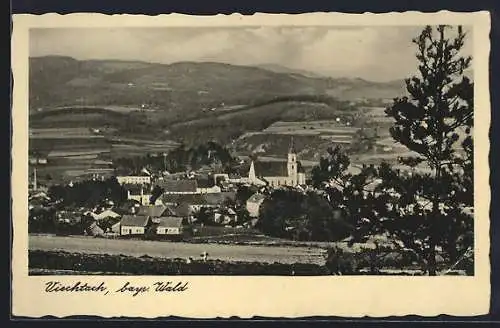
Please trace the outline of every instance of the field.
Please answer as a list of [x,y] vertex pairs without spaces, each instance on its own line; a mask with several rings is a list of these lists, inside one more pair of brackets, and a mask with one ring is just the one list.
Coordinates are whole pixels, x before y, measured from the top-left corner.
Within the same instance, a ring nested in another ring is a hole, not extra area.
[[101,239],[85,237],[60,237],[52,236],[30,235],[29,240],[29,250],[55,251],[62,250],[69,252],[92,254],[128,255],[138,257],[145,255],[153,257],[168,258],[199,258],[204,251],[208,252],[210,259],[228,261],[239,261],[272,263],[276,262],[283,263],[299,263],[324,264],[324,250],[317,248],[238,245],[200,244],[181,242],[144,241],[140,240]]
[[85,120],[80,122],[74,121],[74,126],[67,126],[67,118],[73,120],[72,109],[57,109],[55,117],[66,118],[58,122],[45,119],[54,117],[48,111],[42,114],[36,114],[29,131],[29,150],[31,155],[47,159],[47,164],[38,166],[39,179],[43,182],[49,175],[51,179],[64,180],[73,179],[90,174],[112,174],[112,160],[119,157],[138,156],[143,156],[147,153],[160,153],[167,152],[176,147],[178,143],[168,140],[157,140],[150,138],[118,137],[116,129],[106,126],[106,115],[102,116],[102,124],[88,124]]

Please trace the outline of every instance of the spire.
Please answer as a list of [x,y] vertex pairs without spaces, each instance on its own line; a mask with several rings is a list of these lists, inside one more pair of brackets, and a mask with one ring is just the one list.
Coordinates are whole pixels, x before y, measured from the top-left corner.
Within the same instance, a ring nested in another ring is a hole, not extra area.
[[293,135],[291,138],[289,150],[289,153],[296,153],[294,144]]
[[249,179],[254,180],[256,177],[254,161],[252,160],[249,171]]

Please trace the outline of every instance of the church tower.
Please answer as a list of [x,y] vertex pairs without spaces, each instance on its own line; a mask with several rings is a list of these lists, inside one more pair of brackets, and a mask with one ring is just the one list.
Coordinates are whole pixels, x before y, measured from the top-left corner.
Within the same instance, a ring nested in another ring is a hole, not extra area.
[[249,171],[249,176],[248,176],[250,181],[252,181],[252,182],[256,180],[256,176],[255,169],[254,161],[252,159]]
[[292,136],[288,153],[287,167],[288,171],[288,176],[293,182],[293,186],[297,185],[297,175],[298,171],[297,166],[297,157],[294,144],[293,138]]

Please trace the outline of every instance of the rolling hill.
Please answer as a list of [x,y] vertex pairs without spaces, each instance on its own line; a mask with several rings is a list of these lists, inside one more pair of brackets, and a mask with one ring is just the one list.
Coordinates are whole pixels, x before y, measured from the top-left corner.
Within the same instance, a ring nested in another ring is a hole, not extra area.
[[337,98],[347,100],[362,98],[391,98],[401,93],[403,83],[378,83],[355,79],[336,79],[307,76],[290,72],[278,72],[257,67],[237,66],[228,64],[204,62],[205,63],[181,62],[167,65],[151,63],[104,60],[79,61],[69,57],[49,56],[30,58],[30,108],[63,106],[80,104],[91,105],[121,105],[138,106],[146,104],[166,112],[193,111],[220,106],[248,105],[278,96],[297,95],[315,95],[322,94],[333,95]]
[[379,83],[356,79],[337,79],[303,75],[292,70],[242,66],[208,62],[181,62],[168,65],[135,61],[101,60],[78,60],[68,57],[49,56],[30,58],[29,83],[30,115],[30,125],[40,128],[74,127],[113,128],[118,136],[142,136],[154,139],[165,138],[191,143],[201,140],[214,139],[226,144],[247,131],[259,131],[280,120],[312,120],[333,118],[340,112],[354,110],[350,102],[362,99],[391,99],[404,93],[402,81]]

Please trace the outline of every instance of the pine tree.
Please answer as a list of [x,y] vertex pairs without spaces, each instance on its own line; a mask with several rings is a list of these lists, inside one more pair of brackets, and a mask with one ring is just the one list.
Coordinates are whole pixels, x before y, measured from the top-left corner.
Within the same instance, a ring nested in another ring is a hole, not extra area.
[[[404,158],[400,161],[404,164],[424,163],[433,170],[431,175],[420,174],[404,179],[405,186],[399,180],[399,188],[396,175],[385,172],[386,188],[399,189],[400,194],[409,201],[397,200],[405,209],[412,204],[414,208],[402,215],[409,219],[397,224],[403,224],[400,228],[392,227],[393,231],[407,231],[405,238],[411,243],[417,229],[425,245],[409,247],[422,250],[426,257],[426,264],[429,275],[436,275],[436,246],[447,248],[458,233],[455,228],[462,226],[460,230],[471,229],[471,225],[455,221],[461,218],[462,212],[457,210],[465,206],[472,206],[473,149],[472,137],[473,117],[473,84],[464,74],[471,64],[471,57],[462,57],[461,52],[464,45],[466,35],[460,25],[456,30],[449,26],[440,25],[434,28],[427,26],[413,42],[418,48],[417,54],[419,75],[405,81],[409,97],[395,99],[394,104],[386,110],[386,114],[395,119],[395,124],[390,130],[392,137],[419,155],[411,158]],[[415,203],[416,194],[423,202]],[[393,182],[387,183],[389,174],[393,178]],[[451,234],[452,238],[446,243],[447,236]]]

